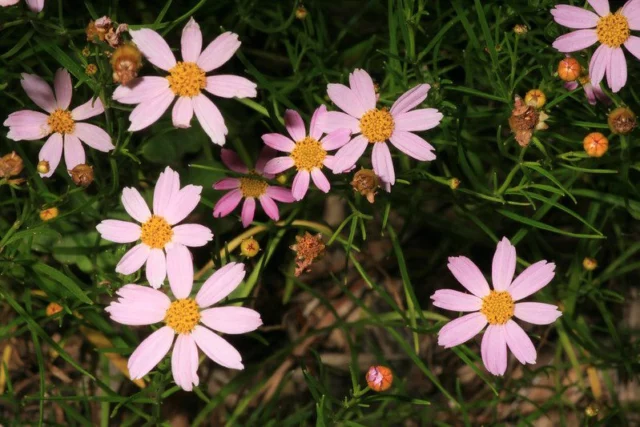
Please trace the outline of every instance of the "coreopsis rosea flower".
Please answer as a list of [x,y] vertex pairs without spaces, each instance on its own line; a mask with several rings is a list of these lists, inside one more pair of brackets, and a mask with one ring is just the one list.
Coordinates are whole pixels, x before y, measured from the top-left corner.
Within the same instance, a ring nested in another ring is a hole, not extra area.
[[[41,12],[44,7],[44,0],[24,0],[30,10],[34,12]],[[18,4],[20,0],[0,0],[0,7],[6,7]]]

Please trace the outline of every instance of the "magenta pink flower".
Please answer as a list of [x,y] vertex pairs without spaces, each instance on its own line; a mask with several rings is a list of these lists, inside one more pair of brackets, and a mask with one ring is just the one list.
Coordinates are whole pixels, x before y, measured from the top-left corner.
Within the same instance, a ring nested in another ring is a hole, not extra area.
[[630,30],[640,30],[640,0],[631,0],[615,13],[610,13],[609,0],[587,0],[596,13],[575,6],[565,5],[558,5],[550,11],[556,22],[563,26],[577,30],[561,36],[554,41],[553,47],[564,53],[572,52],[584,49],[596,43],[601,43],[592,56],[589,67],[589,72],[593,85],[597,87],[606,75],[608,84],[613,92],[618,92],[627,82],[627,67],[622,45],[636,58],[640,58],[640,38],[632,35]]
[[585,76],[578,79],[580,81],[576,81],[566,82],[564,85],[565,89],[573,91],[579,87],[579,82],[582,86],[589,104],[594,105],[599,101],[606,105],[612,104],[609,98],[599,86],[593,86],[590,80],[587,76]]
[[[43,10],[44,4],[44,0],[24,0],[30,10],[37,13]],[[6,7],[16,5],[21,0],[0,0],[0,7]]]
[[351,168],[363,154],[369,143],[373,144],[372,161],[374,171],[384,182],[391,185],[395,184],[395,172],[387,141],[409,156],[421,161],[429,161],[435,159],[434,148],[426,141],[412,132],[426,130],[436,127],[444,116],[434,108],[412,110],[426,99],[430,87],[427,83],[419,85],[409,90],[398,99],[389,110],[376,107],[376,94],[372,79],[366,71],[357,69],[349,75],[350,87],[340,84],[328,84],[328,94],[331,99],[344,112],[328,112],[323,115],[320,127],[327,133],[340,129],[348,129],[356,136],[336,152],[332,168],[334,173],[341,173]]
[[286,127],[291,139],[284,135],[275,133],[262,135],[262,139],[266,145],[280,151],[289,153],[289,156],[277,157],[268,161],[264,168],[265,172],[272,174],[277,174],[296,166],[297,172],[292,185],[292,193],[295,200],[301,200],[306,195],[309,185],[310,177],[320,190],[326,193],[330,190],[330,183],[322,171],[323,166],[332,167],[335,158],[326,152],[337,149],[345,145],[350,140],[350,131],[346,129],[338,129],[323,137],[323,133],[318,124],[322,115],[326,114],[326,108],[324,105],[316,109],[312,117],[308,136],[301,116],[296,111],[286,110],[284,118]]
[[[210,329],[227,334],[240,334],[253,331],[263,324],[258,312],[248,308],[232,306],[209,308],[229,295],[241,282],[245,275],[244,265],[240,263],[229,263],[215,272],[202,286],[194,298],[190,297],[193,284],[193,266],[190,260],[183,263],[169,263],[168,268],[169,283],[174,297],[173,301],[163,292],[144,286],[129,283],[118,290],[119,299],[113,302],[105,309],[113,320],[122,324],[135,326],[162,323],[166,324],[143,340],[127,361],[131,379],[140,379],[149,373],[168,353],[177,334],[171,360],[172,373],[175,383],[188,392],[200,382],[197,374],[198,362],[198,347],[212,360],[225,367],[240,370],[244,368],[241,355],[231,344]],[[183,252],[185,257],[189,257],[189,252],[183,245],[175,249]]]
[[105,220],[98,224],[97,229],[103,239],[118,243],[140,242],[125,254],[116,267],[116,272],[127,275],[136,272],[146,263],[146,277],[152,287],[157,288],[162,284],[171,265],[191,265],[192,261],[188,250],[183,250],[185,246],[192,247],[200,247],[212,240],[213,235],[208,228],[198,224],[189,224],[175,225],[187,217],[196,207],[200,200],[201,186],[189,185],[181,189],[179,174],[168,167],[160,175],[155,187],[153,199],[153,215],[139,192],[134,188],[123,188],[122,202],[127,213],[140,224],[117,220]]
[[231,190],[220,199],[214,207],[213,215],[217,218],[229,215],[238,205],[243,198],[245,199],[241,214],[242,224],[246,228],[253,222],[257,198],[265,212],[274,221],[279,220],[279,211],[275,201],[290,203],[295,201],[290,190],[282,187],[269,185],[265,179],[273,179],[273,174],[265,173],[264,166],[273,156],[274,152],[268,146],[261,151],[254,170],[249,170],[236,153],[227,149],[221,149],[222,162],[231,170],[246,176],[239,178],[224,178],[216,182],[212,187],[217,190]]
[[466,257],[450,257],[448,267],[456,278],[472,295],[448,289],[436,291],[432,297],[434,306],[453,311],[474,312],[453,320],[440,329],[438,343],[446,348],[457,346],[474,337],[489,323],[482,340],[481,351],[484,364],[488,371],[495,375],[504,375],[507,365],[507,345],[518,361],[523,364],[536,362],[537,354],[532,342],[522,328],[510,318],[514,316],[521,320],[538,325],[546,325],[554,322],[561,314],[555,305],[532,302],[516,302],[533,294],[548,284],[554,277],[555,264],[543,260],[531,265],[513,280],[516,267],[516,250],[506,237],[499,242],[493,259],[492,270],[493,291],[476,265]]
[[256,96],[256,84],[243,77],[228,75],[205,76],[209,72],[215,70],[227,62],[241,45],[237,34],[226,32],[219,36],[202,51],[202,34],[199,26],[192,17],[183,29],[181,43],[182,61],[177,61],[169,46],[159,34],[151,29],[131,30],[130,35],[140,50],[153,65],[169,73],[167,77],[154,77],[148,76],[135,79],[127,86],[119,86],[112,97],[123,104],[138,104],[131,113],[129,131],[137,131],[145,128],[157,121],[169,107],[173,101],[177,97],[172,113],[173,125],[178,128],[189,128],[194,113],[204,130],[215,144],[224,145],[228,131],[219,109],[202,93],[202,89],[216,96],[227,98],[237,97],[242,98]]
[[69,74],[65,69],[60,69],[56,72],[54,80],[55,96],[50,86],[39,76],[23,73],[21,82],[22,86],[31,100],[49,114],[28,110],[22,110],[10,114],[3,124],[9,128],[7,138],[17,141],[24,140],[39,140],[51,134],[39,153],[39,160],[49,162],[49,172],[40,175],[44,177],[51,177],[60,162],[63,151],[67,170],[72,170],[75,166],[85,163],[85,152],[82,146],[81,141],[93,148],[103,152],[107,152],[115,148],[107,132],[95,125],[79,122],[103,113],[104,109],[100,99],[90,100],[70,111],[68,109],[70,105],[72,96],[72,82]]

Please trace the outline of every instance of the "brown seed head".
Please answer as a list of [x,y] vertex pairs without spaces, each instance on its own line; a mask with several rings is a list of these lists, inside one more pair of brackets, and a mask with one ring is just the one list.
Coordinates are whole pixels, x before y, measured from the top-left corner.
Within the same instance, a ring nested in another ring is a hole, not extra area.
[[113,78],[114,82],[118,82],[123,85],[127,84],[137,76],[138,71],[142,65],[142,55],[138,48],[133,43],[124,43],[114,51],[111,61],[113,72]]
[[370,203],[374,203],[375,200],[375,196],[380,185],[380,180],[373,170],[363,168],[354,174],[351,184],[355,191],[359,192],[363,196],[365,196]]
[[584,150],[590,157],[594,157],[598,158],[603,156],[607,152],[609,143],[607,138],[603,134],[599,132],[594,132],[589,134],[584,138],[583,142]]
[[325,248],[321,234],[313,235],[307,232],[302,236],[296,236],[296,243],[290,247],[296,254],[296,260],[297,266],[295,271],[295,275],[298,276],[302,274],[313,262],[317,258],[323,255]]
[[558,67],[558,75],[562,80],[567,81],[574,81],[580,76],[582,68],[579,62],[575,58],[567,57],[559,62]]
[[511,116],[509,119],[509,123],[511,130],[515,135],[515,138],[519,145],[524,147],[528,145],[535,129],[539,122],[540,115],[534,107],[525,103],[522,98],[516,95]]
[[391,371],[388,367],[380,365],[375,366],[371,366],[368,371],[366,375],[366,380],[369,388],[377,392],[385,391],[390,388],[393,382],[393,375]]
[[618,107],[611,112],[608,117],[608,123],[609,127],[613,133],[618,134],[626,135],[632,132],[636,125],[636,115],[627,107]]
[[89,165],[85,164],[79,164],[69,171],[73,180],[75,184],[83,187],[87,187],[93,182],[94,178],[94,174],[93,167]]
[[0,178],[8,178],[20,174],[24,167],[22,158],[14,152],[10,152],[12,153],[7,154],[0,158]]

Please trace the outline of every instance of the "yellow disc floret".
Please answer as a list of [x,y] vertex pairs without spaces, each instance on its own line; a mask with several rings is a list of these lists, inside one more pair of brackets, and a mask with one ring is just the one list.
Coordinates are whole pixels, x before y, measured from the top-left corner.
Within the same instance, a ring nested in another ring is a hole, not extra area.
[[631,34],[629,24],[627,18],[617,11],[615,14],[610,14],[600,18],[597,24],[596,31],[598,39],[601,43],[610,47],[615,48],[619,47],[628,40]]
[[240,188],[242,195],[246,198],[258,198],[264,194],[268,188],[268,184],[264,180],[257,178],[242,177],[240,180]]
[[290,156],[294,161],[295,166],[299,170],[305,170],[310,171],[314,168],[322,168],[327,152],[317,140],[311,137],[306,137],[302,140],[297,142]]
[[192,332],[200,320],[201,316],[199,311],[199,307],[195,300],[190,298],[185,299],[180,299],[172,302],[169,308],[167,309],[164,320],[165,324],[173,329],[177,334],[188,334]]
[[75,121],[73,120],[71,112],[67,110],[57,109],[51,113],[47,121],[52,133],[60,133],[62,134],[73,133],[75,129]]
[[166,244],[170,242],[173,235],[173,231],[170,225],[163,217],[154,215],[141,226],[141,241],[152,248],[163,249]]
[[360,119],[360,126],[361,132],[371,143],[380,142],[385,142],[392,135],[395,126],[392,114],[385,108],[380,109],[373,109],[366,112]]
[[501,325],[507,323],[514,314],[515,304],[509,292],[505,291],[491,291],[490,294],[483,298],[480,312],[486,316],[488,322],[492,325]]
[[183,97],[194,97],[200,94],[202,89],[206,88],[206,79],[205,72],[196,63],[190,62],[178,62],[175,66],[169,70],[170,75],[166,77],[170,84],[170,88],[175,95]]

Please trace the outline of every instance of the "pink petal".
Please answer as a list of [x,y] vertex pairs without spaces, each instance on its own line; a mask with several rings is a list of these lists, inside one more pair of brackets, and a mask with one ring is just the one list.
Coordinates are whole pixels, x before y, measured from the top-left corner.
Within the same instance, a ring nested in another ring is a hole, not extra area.
[[29,9],[33,12],[38,13],[42,11],[44,6],[44,0],[25,0],[26,3]]
[[190,334],[179,334],[177,338],[173,349],[171,361],[173,379],[177,385],[186,391],[192,391],[193,387],[199,385],[199,379],[197,373],[199,360],[197,347],[194,337]]
[[323,131],[320,126],[321,118],[327,111],[326,106],[322,105],[316,109],[313,114],[311,119],[309,135],[314,139],[318,140],[322,137]]
[[248,172],[248,168],[240,158],[234,151],[227,149],[222,148],[221,151],[221,159],[224,164],[231,170],[235,172],[246,174]]
[[216,190],[231,190],[236,189],[240,187],[240,180],[236,178],[223,178],[215,183],[212,187]]
[[113,150],[115,147],[112,142],[111,138],[108,133],[99,127],[91,124],[79,122],[75,124],[75,129],[73,134],[86,144],[91,147],[102,152],[107,152]]
[[438,344],[446,348],[450,348],[461,344],[472,338],[480,332],[487,323],[486,317],[482,314],[477,312],[462,316],[451,321],[442,327],[438,335]]
[[565,82],[564,84],[564,88],[568,90],[572,91],[578,88],[579,86],[579,85],[577,81],[573,81],[569,82]]
[[610,12],[609,4],[609,0],[587,0],[588,2],[599,15],[602,16],[608,15]]
[[337,129],[339,130],[332,131],[321,140],[321,144],[323,148],[327,151],[335,150],[341,148],[350,141],[351,131],[347,129]]
[[402,113],[394,116],[395,130],[400,131],[422,131],[434,128],[441,122],[443,115],[437,109],[431,108],[420,109]]
[[172,242],[184,245],[190,247],[199,247],[204,246],[213,239],[213,234],[209,228],[199,224],[184,224],[173,227],[173,233]]
[[238,35],[230,32],[225,32],[211,42],[202,53],[197,61],[197,65],[202,68],[205,72],[209,72],[221,66],[229,60],[241,45],[241,43],[238,39]]
[[351,91],[360,99],[360,104],[364,107],[365,111],[371,110],[376,107],[376,94],[373,81],[368,73],[361,69],[357,69],[349,76]]
[[604,76],[609,63],[611,61],[612,49],[605,45],[600,45],[595,51],[592,56],[589,67],[591,82],[595,87],[599,86]]
[[574,29],[584,29],[595,28],[600,18],[599,16],[592,12],[579,7],[567,5],[556,5],[551,11],[555,21],[559,24],[566,27]]
[[275,200],[280,202],[287,203],[293,203],[295,200],[292,195],[290,190],[282,187],[274,186],[269,186],[266,191],[266,195]]
[[555,275],[555,264],[543,260],[533,264],[523,271],[513,282],[508,289],[514,301],[518,301],[531,295],[545,286],[552,280]]
[[509,348],[519,362],[523,364],[535,364],[537,356],[536,350],[531,340],[520,326],[512,320],[509,320],[505,326],[505,336],[507,344]]
[[487,370],[493,375],[502,376],[506,372],[507,364],[507,351],[505,327],[502,325],[489,325],[483,336],[481,347],[482,360]]
[[127,85],[119,85],[114,92],[113,99],[124,104],[138,104],[142,102],[150,100],[169,90],[169,82],[165,77],[149,76],[136,78]]
[[240,202],[243,197],[242,192],[238,189],[229,192],[222,196],[219,200],[214,207],[213,216],[216,218],[224,217],[231,213],[237,206]]
[[555,305],[533,302],[516,303],[514,315],[519,319],[537,325],[546,325],[555,322],[562,314]]
[[138,222],[143,223],[147,221],[151,217],[151,213],[147,204],[139,193],[137,189],[128,187],[123,189],[123,191],[121,199],[124,207],[128,214]]
[[152,248],[148,257],[146,267],[146,277],[149,283],[154,289],[158,289],[162,284],[166,277],[166,257],[164,252],[160,249]]
[[227,297],[231,292],[237,288],[244,278],[246,273],[244,264],[240,263],[232,262],[227,264],[219,269],[205,281],[200,290],[196,296],[196,302],[202,308],[209,307]]
[[310,179],[310,175],[309,171],[305,170],[299,170],[296,175],[293,181],[292,186],[292,194],[295,200],[301,200],[305,196],[309,186]]
[[434,153],[434,147],[422,138],[410,132],[395,130],[389,140],[396,148],[413,158],[422,161],[430,161],[435,159],[437,157]]
[[431,297],[434,306],[448,310],[468,312],[469,311],[479,311],[482,306],[482,300],[476,296],[449,289],[443,289],[435,292]]
[[313,181],[317,188],[318,188],[325,193],[328,193],[331,187],[330,183],[322,171],[318,168],[313,168],[311,171],[311,177]]
[[224,367],[241,370],[244,369],[241,356],[235,348],[225,340],[208,329],[198,325],[195,329],[192,334],[198,346],[210,359]]
[[627,49],[633,55],[638,59],[640,59],[640,37],[635,36],[631,35],[628,40],[624,43],[624,45]]
[[138,271],[147,260],[151,251],[150,247],[142,243],[135,246],[125,253],[125,254],[116,266],[116,272],[121,274],[128,275]]
[[189,20],[183,29],[181,40],[181,51],[183,62],[196,62],[200,56],[203,42],[202,38],[202,34],[199,26],[193,18]]
[[[327,91],[329,97],[334,103],[337,106],[342,110],[351,116],[358,119],[368,110],[362,103],[358,95],[351,89],[341,84],[328,84]],[[337,129],[334,128],[330,130]]]
[[567,53],[584,49],[592,45],[598,41],[597,35],[595,29],[584,29],[580,30],[576,30],[558,37],[553,43],[552,46],[560,52]]
[[420,84],[407,91],[395,101],[390,111],[394,116],[408,111],[416,107],[426,99],[431,86],[427,84]]
[[48,121],[49,116],[43,113],[29,110],[22,110],[10,114],[3,124],[10,128],[6,138],[17,141],[24,140],[37,140],[46,137],[51,131],[47,121]]
[[191,254],[187,248],[181,244],[174,244],[172,248],[167,250],[166,259],[166,269],[170,287],[173,294],[176,299],[184,299],[188,297],[191,292],[194,278],[193,266],[193,262]]
[[22,73],[22,77],[21,84],[30,99],[37,105],[44,110],[50,113],[54,111],[57,107],[57,103],[52,90],[48,83],[40,77],[32,74]]
[[610,61],[607,64],[606,74],[607,76],[607,82],[613,93],[617,93],[626,84],[627,78],[627,67],[626,62],[622,48],[612,49]]
[[294,141],[302,141],[306,136],[306,130],[304,122],[302,118],[298,112],[290,109],[285,111],[284,118],[285,126],[289,134]]
[[277,221],[279,220],[279,210],[276,203],[272,198],[267,195],[262,195],[259,199],[262,207],[265,212],[272,220]]
[[277,174],[282,172],[294,166],[294,161],[291,157],[287,156],[277,157],[269,161],[265,166],[264,171],[270,174]]
[[191,98],[187,97],[178,97],[172,111],[172,120],[174,127],[179,128],[188,128],[192,125],[190,123],[192,119],[194,113]]
[[71,111],[72,117],[76,122],[90,118],[98,115],[104,113],[104,107],[99,97],[95,99],[91,99],[83,104],[75,108]]
[[176,65],[176,60],[170,48],[162,36],[153,30],[146,28],[139,30],[130,30],[129,32],[133,41],[145,57],[154,65],[163,70],[168,71]]
[[118,243],[130,243],[136,241],[140,238],[141,230],[140,226],[136,224],[124,221],[116,220],[104,220],[96,226],[97,231],[98,231],[103,239]]
[[175,97],[174,93],[168,89],[151,99],[144,101],[134,108],[129,117],[130,123],[129,131],[133,132],[141,130],[156,122],[165,112],[173,101]]
[[146,286],[141,286],[133,284],[129,284],[124,286],[117,291],[118,300],[112,302],[105,310],[109,314],[111,319],[119,323],[133,326],[150,325],[156,323],[162,322],[171,303],[170,299],[163,293]]
[[590,83],[586,83],[583,87],[585,94],[586,97],[590,105],[596,105],[597,101],[593,85]]
[[295,142],[283,135],[275,133],[271,133],[262,135],[262,139],[265,144],[270,147],[278,151],[290,153],[295,147]]
[[610,105],[612,102],[611,100],[604,92],[600,87],[601,86],[595,87],[594,87],[589,83],[588,82],[585,86],[585,92],[587,91],[586,87],[589,86],[592,88],[593,96],[599,101],[606,105]]
[[175,195],[174,194],[169,204],[165,209],[164,216],[168,223],[171,225],[177,224],[186,218],[197,206],[201,198],[202,186],[188,185],[183,188]]
[[205,89],[213,95],[226,98],[253,98],[257,96],[257,85],[253,82],[243,77],[232,75],[218,75],[207,77]]
[[255,164],[255,171],[262,176],[268,179],[272,179],[274,176],[271,174],[265,173],[264,169],[267,162],[275,157],[276,153],[277,154],[275,150],[268,146],[264,146],[260,152]]
[[2,7],[6,7],[15,5],[21,0],[0,0],[0,6]]
[[220,145],[224,145],[226,136],[228,131],[221,113],[211,100],[202,94],[200,94],[192,99],[195,113],[203,129],[214,143]]
[[164,171],[160,174],[155,186],[153,200],[153,211],[155,215],[164,216],[169,207],[173,197],[177,196],[180,190],[180,178],[178,173],[174,171],[169,167],[166,167]]
[[631,0],[626,2],[621,11],[621,12],[627,19],[630,29],[636,31],[640,30],[640,1],[636,0]]
[[262,321],[259,313],[251,309],[243,307],[220,307],[207,309],[201,312],[201,320],[203,324],[216,331],[227,334],[241,334],[253,331],[262,325]]
[[57,107],[63,110],[67,110],[71,102],[72,94],[72,85],[71,78],[67,70],[62,68],[57,70],[54,79],[54,84],[55,94],[57,101]]
[[360,123],[358,119],[342,112],[328,111],[319,118],[319,126],[326,134],[340,129],[349,129],[353,134],[357,134],[361,132]]
[[460,283],[470,292],[478,297],[482,298],[486,296],[490,293],[490,289],[486,280],[476,265],[468,258],[463,256],[457,257],[448,257],[448,268]]
[[255,198],[251,197],[245,199],[242,209],[241,214],[241,219],[244,228],[248,227],[252,223],[254,218],[256,205]]
[[516,249],[505,236],[503,239],[498,243],[496,251],[493,258],[492,269],[492,278],[493,286],[496,291],[503,291],[507,289],[511,283],[516,269]]
[[372,152],[372,161],[373,169],[378,176],[384,181],[392,185],[395,183],[395,172],[390,152],[387,143],[375,143]]
[[63,145],[63,140],[62,135],[58,133],[53,133],[48,139],[39,152],[39,159],[40,161],[44,160],[49,162],[49,172],[45,174],[40,174],[41,177],[49,177],[53,175],[62,157]]
[[168,326],[164,326],[153,333],[142,342],[140,344],[129,358],[128,365],[129,372],[131,379],[140,379],[150,372],[165,356],[168,352],[173,342],[174,330]]
[[367,139],[362,135],[358,135],[336,152],[334,158],[335,156],[334,164],[332,170],[334,174],[341,173],[351,168],[359,159],[363,154],[369,143]]

